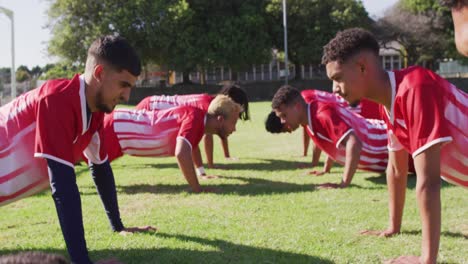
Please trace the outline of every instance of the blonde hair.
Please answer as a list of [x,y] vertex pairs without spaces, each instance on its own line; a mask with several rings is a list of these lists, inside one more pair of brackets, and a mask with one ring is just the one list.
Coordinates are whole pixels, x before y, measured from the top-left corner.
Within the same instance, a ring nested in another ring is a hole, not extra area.
[[216,116],[220,115],[227,119],[231,116],[233,112],[237,112],[238,113],[242,112],[242,107],[227,96],[225,95],[217,95],[211,102],[208,109],[208,114]]

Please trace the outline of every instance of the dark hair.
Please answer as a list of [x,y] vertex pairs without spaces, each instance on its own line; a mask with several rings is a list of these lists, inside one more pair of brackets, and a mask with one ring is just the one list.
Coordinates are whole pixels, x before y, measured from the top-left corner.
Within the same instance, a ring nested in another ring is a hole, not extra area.
[[19,254],[5,255],[0,257],[0,264],[66,264],[70,263],[64,257],[60,255],[42,252],[26,251],[28,252],[17,253]]
[[141,72],[141,63],[139,57],[136,52],[127,41],[126,39],[120,36],[107,35],[97,39],[93,42],[88,50],[88,56],[92,56],[99,60],[103,60],[116,70],[119,71],[126,70],[135,76],[139,76]]
[[223,94],[228,96],[229,97],[235,102],[242,106],[243,110],[239,115],[240,119],[245,121],[250,119],[249,110],[249,103],[248,98],[246,92],[237,85],[235,84],[227,84],[222,87],[222,88],[219,93],[219,94]]
[[373,52],[378,57],[380,47],[376,39],[372,33],[368,31],[361,28],[352,28],[337,33],[335,37],[331,40],[323,47],[323,51],[322,64],[326,65],[327,63],[335,61],[342,63],[346,62],[349,58],[361,51],[365,50]]
[[462,7],[466,5],[468,5],[468,1],[466,0],[439,0],[439,4],[442,6],[444,6],[450,8],[457,8],[455,9]]
[[283,130],[283,126],[284,126],[281,122],[280,118],[276,116],[276,114],[273,110],[268,116],[265,122],[265,128],[268,132],[273,133],[280,133],[284,132]]
[[278,109],[282,104],[289,105],[299,99],[303,99],[299,91],[295,88],[289,85],[285,85],[281,87],[280,87],[276,93],[275,94],[272,101],[272,108],[274,109]]

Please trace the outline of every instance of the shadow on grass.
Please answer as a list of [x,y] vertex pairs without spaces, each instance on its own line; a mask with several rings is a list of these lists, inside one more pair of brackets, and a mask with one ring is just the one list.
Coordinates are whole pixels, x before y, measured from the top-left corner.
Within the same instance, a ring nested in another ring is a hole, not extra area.
[[[232,162],[216,163],[217,169],[242,170],[249,170],[268,171],[287,170],[291,170],[300,169],[297,167],[308,163],[301,161],[293,161],[273,159],[252,159],[254,160],[258,160],[258,162]],[[178,165],[174,159],[174,163],[157,163],[157,161],[154,163],[134,164],[124,165],[128,168],[136,169],[137,168],[173,169],[178,169]],[[323,167],[323,162],[319,162],[318,168]]]
[[[314,187],[310,184],[299,184],[268,180],[264,179],[248,177],[243,177],[231,176],[227,177],[223,176],[219,176],[219,179],[236,180],[244,182],[243,184],[228,184],[224,183],[218,184],[209,184],[208,181],[201,181],[202,187],[214,189],[216,194],[233,194],[249,196],[258,195],[287,193],[306,192],[314,191]],[[179,185],[167,184],[157,184],[153,185],[147,184],[135,184],[137,185],[121,186],[117,187],[119,193],[133,194],[142,193],[165,194],[171,194],[185,192],[189,190],[188,184]],[[209,181],[217,181],[215,179]]]
[[[365,178],[366,180],[379,185],[387,185],[386,176],[385,174],[381,174],[380,176],[376,177],[369,177]],[[417,178],[415,174],[409,174],[408,177],[407,184],[407,188],[410,189],[415,189],[416,185],[416,180]],[[457,186],[452,184],[451,184],[441,179],[441,188],[449,188]]]
[[[468,234],[458,233],[453,232],[449,231],[442,231],[441,234],[441,236],[447,237],[458,238],[468,239]],[[416,235],[421,236],[421,231],[413,230],[409,230],[405,231],[401,231],[401,234],[410,235]]]
[[[209,239],[183,235],[177,235],[162,233],[155,233],[141,234],[144,235],[152,235],[169,240],[178,240],[184,248],[172,248],[136,249],[124,249],[90,250],[90,255],[93,260],[98,260],[116,258],[122,262],[127,264],[164,263],[321,263],[328,264],[334,263],[327,259],[304,254],[293,253],[279,250],[237,244],[227,241],[219,239]],[[49,253],[53,253],[67,256],[65,251],[60,249],[39,249]],[[0,251],[0,255],[18,253],[21,251],[37,251],[38,249],[21,249],[23,250]],[[203,245],[205,250],[188,249],[192,243],[197,243]],[[206,249],[207,246],[212,248]]]

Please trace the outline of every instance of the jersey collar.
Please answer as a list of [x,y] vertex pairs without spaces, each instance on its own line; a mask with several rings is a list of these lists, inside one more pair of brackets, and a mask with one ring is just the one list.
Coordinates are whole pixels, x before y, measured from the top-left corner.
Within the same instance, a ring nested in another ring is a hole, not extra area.
[[87,131],[88,127],[86,108],[87,108],[86,98],[85,91],[85,82],[84,75],[80,75],[79,77],[80,85],[79,93],[81,110],[82,124],[82,136]]
[[389,118],[392,125],[394,124],[394,106],[396,94],[396,84],[395,73],[390,71],[387,72],[391,85],[391,101],[390,112],[388,111],[386,107],[384,107],[386,113],[388,118]]

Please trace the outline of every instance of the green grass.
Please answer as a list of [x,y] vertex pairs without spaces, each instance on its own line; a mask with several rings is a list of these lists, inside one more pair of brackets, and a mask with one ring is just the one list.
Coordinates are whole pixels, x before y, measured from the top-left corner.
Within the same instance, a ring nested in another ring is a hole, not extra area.
[[[269,102],[252,103],[252,121],[238,123],[237,131],[230,138],[231,153],[239,161],[224,161],[219,141],[215,139],[215,162],[224,166],[223,170],[208,170],[209,174],[220,175],[219,179],[201,181],[202,185],[217,188],[218,194],[194,194],[187,192],[188,187],[177,167],[175,158],[142,158],[124,157],[112,163],[117,185],[122,219],[126,226],[152,225],[159,227],[159,232],[138,234],[125,237],[111,232],[106,216],[88,171],[84,166],[77,166],[78,182],[81,194],[84,222],[87,244],[92,258],[96,260],[114,257],[125,263],[378,263],[384,260],[402,255],[416,255],[420,253],[421,227],[414,193],[415,177],[410,178],[403,225],[402,234],[389,239],[361,236],[358,231],[369,228],[380,229],[387,227],[387,194],[384,176],[373,173],[357,172],[351,187],[343,190],[316,190],[313,185],[331,181],[339,182],[343,168],[335,165],[331,174],[321,177],[307,176],[304,169],[297,169],[298,164],[310,160],[301,156],[301,130],[292,134],[272,135],[265,132],[263,122],[269,110]],[[50,192],[46,192],[0,208],[0,254],[4,254],[27,250],[39,250],[67,255]],[[444,184],[442,191],[443,221],[439,261],[447,263],[467,263],[468,233],[468,197],[462,188]]]

